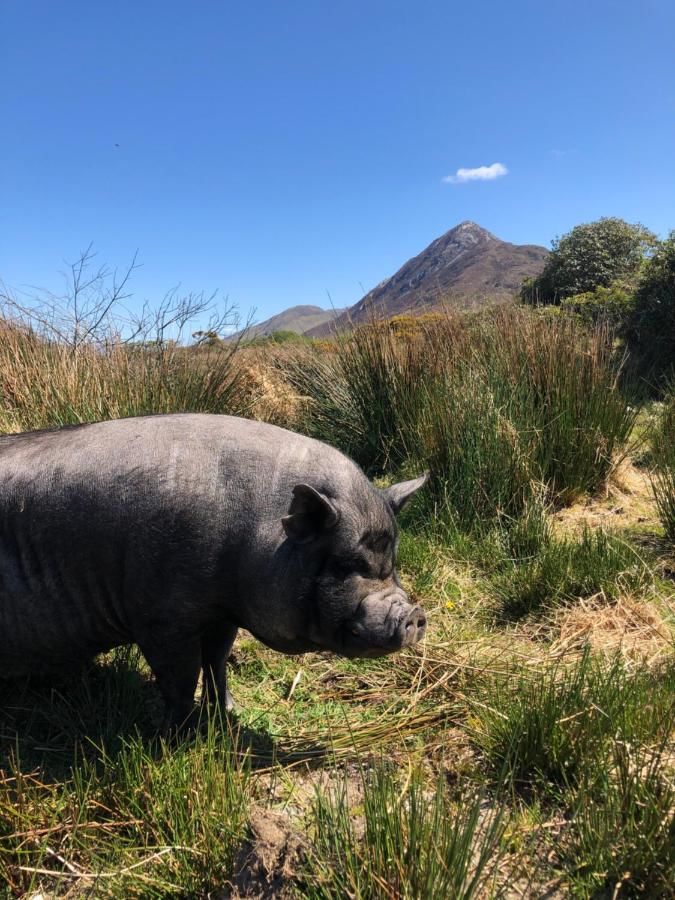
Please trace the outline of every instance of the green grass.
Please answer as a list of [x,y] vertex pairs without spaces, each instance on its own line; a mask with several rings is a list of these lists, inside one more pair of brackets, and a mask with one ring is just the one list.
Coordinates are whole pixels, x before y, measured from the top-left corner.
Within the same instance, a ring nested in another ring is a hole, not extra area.
[[394,328],[373,323],[340,340],[330,354],[303,353],[279,362],[284,375],[307,401],[301,427],[308,433],[340,447],[371,473],[431,471],[423,501],[417,504],[420,523],[476,534],[517,519],[538,501],[563,503],[599,488],[606,479],[629,434],[637,414],[618,388],[618,368],[606,333],[600,328],[590,332],[569,319],[547,319],[514,308],[480,315],[438,318],[431,325],[424,322],[406,339],[401,339]]
[[671,667],[661,677],[628,671],[619,657],[608,666],[586,651],[578,661],[568,664],[562,661],[542,671],[490,682],[469,702],[474,704],[475,740],[492,770],[506,776],[517,791],[535,789],[554,798],[561,792],[585,784],[607,768],[614,752],[619,745],[639,746],[667,740],[675,723],[673,716],[673,690],[675,686],[675,668]]
[[552,609],[563,604],[571,604],[576,600],[601,595],[605,601],[611,602],[623,595],[644,589],[653,579],[650,568],[640,554],[627,540],[599,529],[592,530],[586,526],[576,538],[550,536],[542,545],[529,556],[521,555],[512,559],[504,570],[492,578],[492,592],[497,602],[499,612],[505,619],[516,619],[528,614]]
[[668,897],[675,883],[675,772],[672,753],[675,716],[672,706],[666,713],[671,734],[664,727],[662,737],[649,744],[614,741],[606,754],[603,767],[584,773],[571,806],[571,826],[560,852],[560,861],[570,873],[570,887],[575,896]]
[[193,893],[223,885],[232,872],[234,856],[243,839],[250,793],[247,769],[233,752],[228,738],[214,722],[205,735],[199,735],[192,744],[168,747],[159,742],[147,744],[140,738],[127,739],[112,757],[103,752],[93,761],[88,753],[80,759],[68,779],[49,785],[42,776],[23,774],[20,757],[5,772],[0,791],[0,880],[16,893],[32,892],[45,883],[62,892],[76,884],[81,890],[114,897],[163,897],[187,891]]
[[500,842],[504,829],[504,817],[498,807],[491,806],[481,794],[451,798],[441,778],[430,786],[417,770],[407,774],[406,783],[387,766],[378,763],[374,768],[361,771],[363,799],[355,811],[351,806],[346,788],[320,793],[315,806],[315,834],[309,859],[305,896],[316,898],[354,897],[363,900],[367,898],[422,898],[451,897],[463,900],[478,896],[490,883],[501,857]]

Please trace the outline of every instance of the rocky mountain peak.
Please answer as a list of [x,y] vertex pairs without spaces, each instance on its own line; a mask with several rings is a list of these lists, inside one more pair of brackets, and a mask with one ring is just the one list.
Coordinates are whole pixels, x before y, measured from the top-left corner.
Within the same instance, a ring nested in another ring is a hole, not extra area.
[[308,333],[316,336],[329,333],[332,327],[346,327],[373,318],[421,312],[447,305],[463,308],[509,299],[517,293],[524,277],[530,277],[540,272],[548,255],[546,248],[533,245],[516,245],[503,241],[473,221],[465,220],[441,235],[420,253],[406,262],[395,274],[381,282],[331,325],[312,329]]
[[451,245],[466,248],[472,247],[479,243],[488,242],[494,242],[498,240],[493,234],[474,222],[466,220],[462,222],[445,233],[429,246],[434,246],[435,243]]

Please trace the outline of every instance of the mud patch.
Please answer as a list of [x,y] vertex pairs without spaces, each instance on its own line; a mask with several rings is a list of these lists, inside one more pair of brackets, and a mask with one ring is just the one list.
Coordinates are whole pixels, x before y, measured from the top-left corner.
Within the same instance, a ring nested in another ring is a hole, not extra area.
[[239,853],[235,868],[236,874],[232,880],[230,889],[217,895],[212,895],[212,900],[243,900],[247,898],[282,898],[290,898],[297,895],[298,878],[306,855],[306,841],[303,835],[297,831],[288,815],[280,812],[254,807],[249,814],[250,837]]

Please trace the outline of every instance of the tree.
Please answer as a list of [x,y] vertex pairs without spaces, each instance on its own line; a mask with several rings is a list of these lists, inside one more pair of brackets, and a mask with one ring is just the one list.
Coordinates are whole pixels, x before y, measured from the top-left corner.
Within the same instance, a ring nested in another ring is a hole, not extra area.
[[655,386],[662,385],[666,380],[675,377],[675,231],[671,231],[669,237],[658,245],[653,255],[646,263],[635,295],[634,310],[628,328],[628,347],[635,361],[638,372]]
[[552,241],[552,250],[540,275],[525,281],[521,290],[521,300],[532,305],[547,304],[558,304],[566,298],[593,291],[600,287],[609,288],[616,280],[629,281],[637,276],[645,260],[653,250],[657,242],[657,236],[640,224],[630,224],[619,218],[606,217],[593,222],[575,226],[569,233]]

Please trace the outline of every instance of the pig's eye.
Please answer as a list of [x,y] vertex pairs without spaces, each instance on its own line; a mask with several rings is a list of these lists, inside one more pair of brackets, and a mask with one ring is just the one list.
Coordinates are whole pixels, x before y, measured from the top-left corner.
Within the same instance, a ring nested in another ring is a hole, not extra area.
[[359,557],[336,560],[332,567],[333,571],[339,578],[347,578],[354,575],[360,575],[366,577],[370,576],[371,572],[371,566],[367,559]]

